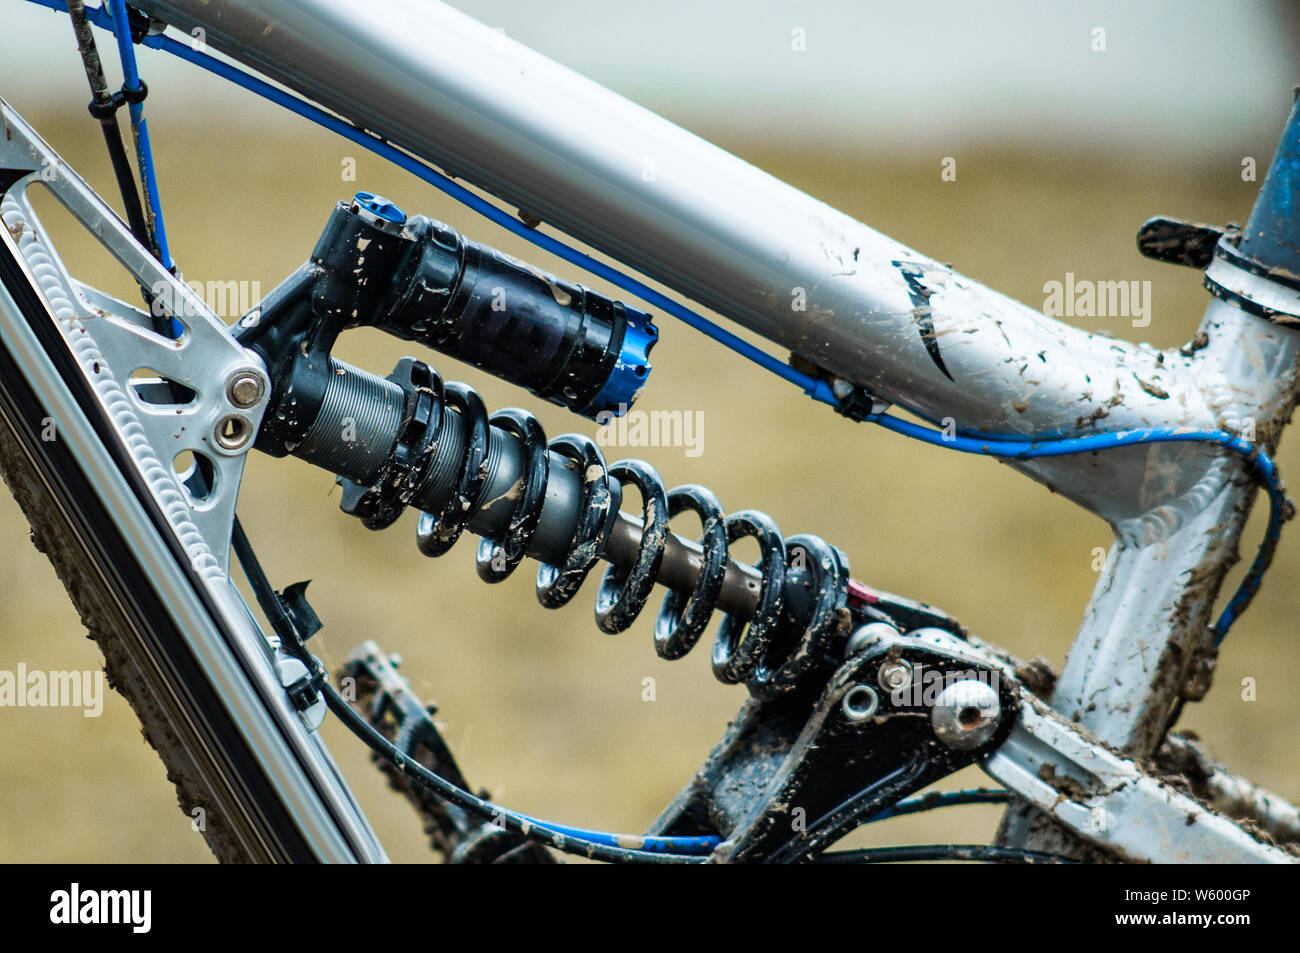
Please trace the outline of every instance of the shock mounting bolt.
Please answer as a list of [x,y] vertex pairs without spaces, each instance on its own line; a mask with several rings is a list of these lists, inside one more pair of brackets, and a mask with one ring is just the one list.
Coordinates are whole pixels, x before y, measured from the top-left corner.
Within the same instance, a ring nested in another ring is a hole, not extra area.
[[939,693],[931,712],[932,728],[940,741],[950,748],[963,751],[975,748],[989,740],[995,733],[1001,720],[1001,706],[997,691],[986,682],[973,679],[964,679],[950,684]]
[[253,371],[240,371],[231,376],[227,388],[227,393],[231,403],[242,409],[247,409],[258,403],[263,397],[265,390],[264,379]]

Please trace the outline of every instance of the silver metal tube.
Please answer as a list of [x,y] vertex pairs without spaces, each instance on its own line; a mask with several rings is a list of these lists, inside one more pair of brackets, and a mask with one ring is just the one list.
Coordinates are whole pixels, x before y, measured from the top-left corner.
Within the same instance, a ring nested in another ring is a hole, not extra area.
[[[702,550],[698,543],[669,532],[658,579],[662,585],[690,593],[697,584],[702,558]],[[719,610],[745,618],[752,616],[757,605],[762,575],[752,566],[729,559],[718,601]],[[639,518],[620,513],[606,545],[606,555],[612,561],[629,566],[635,560],[642,533],[642,523]]]
[[[1216,419],[1191,371],[1198,361],[1074,329],[979,285],[441,3],[397,0],[141,0],[140,7],[187,32],[202,28],[206,42],[240,62],[303,92],[315,101],[621,260],[809,360],[937,422],[950,417],[960,428],[1016,435],[1064,433],[1104,418],[1108,430],[1155,425],[1208,426]],[[1139,514],[1144,486],[1131,478],[1131,456],[1120,454],[1097,459],[1069,458],[1018,466],[1113,522]],[[1163,460],[1205,462],[1204,450],[1157,450]],[[1195,484],[1197,474],[1176,475],[1175,495]]]

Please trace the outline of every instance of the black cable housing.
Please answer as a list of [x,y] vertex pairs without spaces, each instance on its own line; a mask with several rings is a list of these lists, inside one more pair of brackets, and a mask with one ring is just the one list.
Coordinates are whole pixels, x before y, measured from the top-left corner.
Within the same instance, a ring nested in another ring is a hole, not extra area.
[[939,845],[916,845],[836,851],[824,853],[813,859],[814,864],[865,864],[930,861],[1012,862],[1030,864],[1075,864],[1079,861],[1059,855],[1019,848],[987,845],[964,845],[943,844]]
[[369,748],[416,783],[425,786],[444,799],[511,832],[563,852],[614,863],[678,864],[704,862],[705,856],[655,852],[609,846],[563,834],[541,826],[527,817],[478,797],[430,771],[423,765],[404,754],[354,710],[329,683],[322,665],[305,647],[295,624],[265,574],[237,517],[232,532],[232,546],[258,603],[266,614],[285,651],[300,659],[320,682],[323,696],[330,710]]

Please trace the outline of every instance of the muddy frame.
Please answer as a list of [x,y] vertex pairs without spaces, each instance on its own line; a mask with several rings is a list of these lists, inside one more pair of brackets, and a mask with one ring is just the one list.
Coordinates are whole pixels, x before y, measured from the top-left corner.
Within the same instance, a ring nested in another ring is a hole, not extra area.
[[[958,432],[1037,438],[1151,427],[1252,431],[1256,442],[1274,448],[1298,398],[1300,222],[1292,217],[1300,120],[1294,112],[1245,230],[1222,239],[1206,278],[1213,295],[1192,345],[1161,351],[1072,328],[954,272],[448,7],[372,0],[364,5],[318,0],[134,0],[140,9],[377,135],[764,337],[825,372],[940,425],[950,420]],[[1011,464],[1109,522],[1116,537],[1055,692],[1054,706],[1112,747],[1141,758],[1152,753],[1178,700],[1205,692],[1214,659],[1209,613],[1237,549],[1256,489],[1236,459],[1205,445],[1162,444]]]

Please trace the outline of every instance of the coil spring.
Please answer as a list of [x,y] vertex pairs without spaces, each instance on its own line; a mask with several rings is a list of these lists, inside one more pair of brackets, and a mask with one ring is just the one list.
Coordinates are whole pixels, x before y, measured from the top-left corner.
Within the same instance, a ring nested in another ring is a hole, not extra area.
[[[485,581],[497,583],[509,577],[524,556],[539,523],[549,475],[549,450],[572,462],[584,477],[577,526],[562,565],[541,564],[535,585],[540,603],[554,609],[570,602],[602,554],[604,528],[613,496],[610,479],[635,487],[642,498],[642,534],[634,560],[629,567],[611,563],[604,574],[596,599],[596,625],[609,635],[625,631],[644,608],[658,575],[667,543],[669,521],[691,510],[702,523],[701,558],[697,582],[690,594],[671,589],[661,604],[654,631],[654,648],[663,659],[678,659],[694,648],[716,608],[729,561],[728,548],[745,537],[756,539],[761,555],[756,567],[761,575],[755,613],[748,621],[725,613],[712,647],[712,670],[717,679],[728,684],[744,682],[755,697],[768,699],[794,691],[820,665],[847,624],[848,564],[845,555],[819,537],[805,534],[783,538],[772,518],[753,509],[726,515],[714,493],[699,485],[684,485],[668,491],[657,471],[644,461],[629,458],[608,466],[599,447],[588,437],[573,433],[548,441],[536,416],[514,407],[488,415],[480,396],[463,382],[446,383],[430,368],[431,391],[462,415],[466,436],[454,490],[439,513],[421,513],[417,529],[419,551],[433,558],[449,551],[472,516],[486,478],[491,427],[499,427],[518,438],[525,459],[523,484],[503,535],[479,540],[476,570]],[[785,578],[794,554],[799,564],[811,572],[813,597],[807,623],[800,624],[786,617]]]

